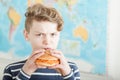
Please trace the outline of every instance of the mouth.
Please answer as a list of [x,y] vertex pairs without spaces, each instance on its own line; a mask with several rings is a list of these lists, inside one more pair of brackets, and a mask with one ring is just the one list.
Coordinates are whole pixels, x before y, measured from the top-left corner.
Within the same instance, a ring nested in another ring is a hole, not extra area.
[[52,48],[43,48],[46,50],[50,50]]

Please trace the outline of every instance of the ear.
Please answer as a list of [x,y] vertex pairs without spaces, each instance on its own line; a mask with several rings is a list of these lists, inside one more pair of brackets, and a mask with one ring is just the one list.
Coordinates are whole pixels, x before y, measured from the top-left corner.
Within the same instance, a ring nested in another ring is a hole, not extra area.
[[23,32],[25,39],[25,40],[29,41],[29,34],[25,29]]

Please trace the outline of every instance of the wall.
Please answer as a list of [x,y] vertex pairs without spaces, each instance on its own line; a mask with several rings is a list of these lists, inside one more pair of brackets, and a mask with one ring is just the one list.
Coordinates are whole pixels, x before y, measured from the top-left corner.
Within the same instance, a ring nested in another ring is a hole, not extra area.
[[119,63],[120,59],[120,0],[109,0],[108,11],[109,12],[108,19],[108,50],[107,57],[108,75],[111,77],[113,77],[113,80],[120,80],[120,68],[119,70],[120,66],[120,61]]

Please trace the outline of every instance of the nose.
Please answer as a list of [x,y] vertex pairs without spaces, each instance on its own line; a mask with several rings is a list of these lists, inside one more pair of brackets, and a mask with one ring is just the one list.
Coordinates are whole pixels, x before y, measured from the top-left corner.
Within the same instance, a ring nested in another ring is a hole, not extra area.
[[43,44],[46,45],[47,45],[51,42],[48,41],[50,41],[49,36],[45,36],[43,40]]
[[44,45],[48,45],[48,41],[46,40],[44,40],[43,43]]

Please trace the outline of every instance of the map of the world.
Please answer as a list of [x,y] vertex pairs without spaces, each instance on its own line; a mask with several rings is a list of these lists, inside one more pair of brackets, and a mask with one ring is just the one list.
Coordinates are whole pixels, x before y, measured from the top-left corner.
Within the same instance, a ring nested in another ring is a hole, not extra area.
[[8,55],[7,59],[23,59],[28,57],[31,53],[31,49],[30,45],[24,38],[23,34],[25,18],[24,14],[25,14],[27,7],[32,5],[36,3],[41,3],[46,5],[55,7],[61,14],[64,20],[64,28],[62,32],[60,37],[61,37],[59,44],[58,49],[60,49],[68,59],[74,61],[79,67],[80,71],[92,73],[97,74],[105,74],[106,72],[106,47],[107,21],[107,0],[0,0],[0,58],[6,58]]

